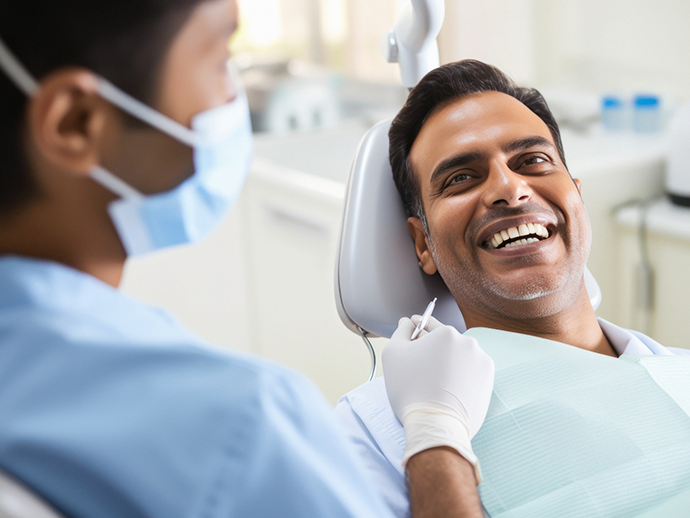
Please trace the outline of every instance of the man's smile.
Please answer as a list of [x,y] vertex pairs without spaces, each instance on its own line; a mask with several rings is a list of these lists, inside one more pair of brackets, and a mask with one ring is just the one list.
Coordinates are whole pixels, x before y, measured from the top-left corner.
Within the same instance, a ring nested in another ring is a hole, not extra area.
[[495,233],[491,238],[483,243],[483,246],[490,249],[497,249],[505,247],[511,247],[523,245],[539,241],[549,237],[549,233],[548,228],[537,222],[507,228]]
[[498,250],[519,247],[543,241],[554,235],[556,228],[556,222],[552,222],[542,214],[538,215],[524,215],[516,218],[502,219],[489,225],[481,231],[478,240],[479,246],[486,250]]

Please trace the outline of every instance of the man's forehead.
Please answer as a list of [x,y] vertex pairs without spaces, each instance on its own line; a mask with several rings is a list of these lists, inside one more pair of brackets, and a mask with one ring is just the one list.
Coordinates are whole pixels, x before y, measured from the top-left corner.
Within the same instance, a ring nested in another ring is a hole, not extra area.
[[479,151],[493,147],[500,147],[513,140],[530,136],[542,136],[553,144],[553,138],[546,124],[539,117],[520,101],[504,93],[492,91],[467,95],[435,110],[426,120],[412,146],[410,157],[414,168],[442,159],[447,155],[463,150],[470,151]]

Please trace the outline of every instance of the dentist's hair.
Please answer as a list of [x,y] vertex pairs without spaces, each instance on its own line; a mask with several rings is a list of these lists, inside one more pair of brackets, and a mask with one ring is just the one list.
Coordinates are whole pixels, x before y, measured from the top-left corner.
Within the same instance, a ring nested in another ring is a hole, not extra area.
[[409,156],[413,144],[426,120],[435,111],[470,94],[492,91],[502,92],[520,101],[545,122],[552,135],[560,157],[565,165],[565,160],[559,127],[544,98],[537,90],[519,87],[509,78],[497,68],[479,61],[468,59],[444,65],[428,73],[410,93],[404,106],[393,120],[389,133],[389,157],[396,186],[402,197],[407,215],[421,219],[428,234],[425,215],[420,193],[420,188],[413,170]]
[[[59,68],[72,66],[85,67],[104,77],[143,102],[151,103],[157,92],[161,65],[172,40],[190,16],[193,8],[204,0],[5,0],[0,7],[0,37],[37,81]],[[0,213],[11,211],[20,207],[40,194],[29,166],[26,147],[25,123],[27,98],[0,69],[0,204]]]

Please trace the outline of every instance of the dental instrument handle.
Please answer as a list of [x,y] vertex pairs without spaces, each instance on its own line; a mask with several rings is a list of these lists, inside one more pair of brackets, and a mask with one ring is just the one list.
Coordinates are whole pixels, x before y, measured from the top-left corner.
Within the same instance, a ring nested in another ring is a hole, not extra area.
[[437,298],[434,298],[428,305],[423,314],[412,335],[410,340],[415,340],[428,323],[431,317],[436,304]]

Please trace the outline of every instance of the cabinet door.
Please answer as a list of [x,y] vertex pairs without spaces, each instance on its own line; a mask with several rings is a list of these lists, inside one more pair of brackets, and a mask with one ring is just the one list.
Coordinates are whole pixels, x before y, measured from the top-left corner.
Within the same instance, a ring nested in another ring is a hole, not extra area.
[[302,371],[314,380],[333,404],[341,395],[365,381],[369,370],[369,356],[360,339],[344,327],[338,316],[334,296],[334,270],[341,223],[345,188],[343,184],[294,171],[267,166],[263,169],[255,168],[247,187],[248,201],[246,242],[251,333],[257,352]]
[[123,291],[146,302],[169,309],[189,328],[197,334],[214,343],[248,351],[252,350],[248,329],[248,315],[242,244],[245,195],[243,194],[239,201],[218,228],[207,238],[198,244],[176,247],[127,261],[122,286]]
[[[690,290],[690,270],[687,266],[690,262],[690,241],[658,234],[652,231],[648,232],[647,241],[651,273],[647,275],[641,275],[641,260],[639,237],[637,230],[623,226],[620,230],[619,245],[620,266],[618,272],[618,281],[621,319],[615,323],[643,332],[667,347],[690,348],[690,322],[688,318],[688,301]],[[650,299],[644,300],[646,294],[650,294]]]

